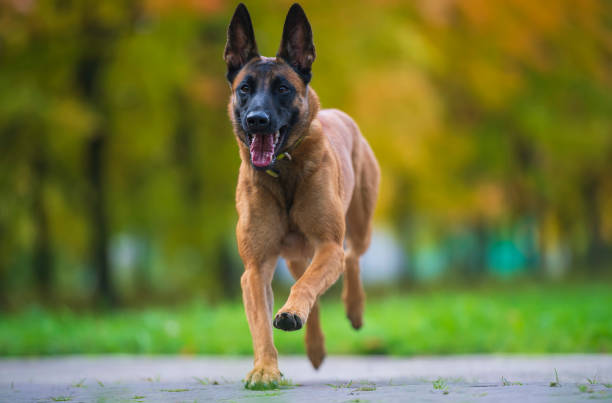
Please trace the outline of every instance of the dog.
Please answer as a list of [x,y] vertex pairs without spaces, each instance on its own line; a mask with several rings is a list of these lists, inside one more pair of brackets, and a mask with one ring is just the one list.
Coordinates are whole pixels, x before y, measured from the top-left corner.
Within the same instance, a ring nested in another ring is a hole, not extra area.
[[[360,278],[359,258],[369,246],[381,171],[373,152],[354,121],[344,112],[334,109],[320,109],[319,99],[309,84],[315,55],[311,26],[301,6],[293,3],[286,17],[280,46],[276,57],[262,57],[258,52],[250,16],[245,5],[241,3],[237,7],[228,28],[224,54],[231,91],[228,112],[238,144],[241,161],[236,192],[238,219],[236,233],[238,248],[245,270],[241,278],[243,300],[254,348],[254,367],[245,378],[246,386],[275,385],[281,380],[273,338],[273,327],[286,331],[295,331],[305,326],[305,340],[307,355],[314,368],[319,368],[325,356],[324,338],[319,319],[318,298],[344,273],[342,297],[348,318],[355,329],[361,328],[365,296]],[[286,302],[274,317],[271,282],[279,255],[283,257],[295,281]]]

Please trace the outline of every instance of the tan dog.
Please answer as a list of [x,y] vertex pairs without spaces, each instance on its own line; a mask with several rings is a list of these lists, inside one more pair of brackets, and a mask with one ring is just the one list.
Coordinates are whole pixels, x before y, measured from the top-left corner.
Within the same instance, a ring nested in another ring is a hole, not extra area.
[[[246,269],[241,279],[244,303],[254,348],[254,368],[246,377],[247,387],[277,384],[281,377],[277,361],[277,351],[273,343],[272,326],[287,331],[298,330],[306,323],[305,343],[308,356],[314,367],[319,368],[325,355],[324,339],[319,320],[318,298],[344,273],[343,298],[348,318],[355,329],[361,328],[365,296],[360,280],[359,258],[369,246],[373,215],[379,183],[379,167],[371,149],[353,120],[342,111],[330,109],[320,110],[317,94],[308,85],[315,54],[310,25],[301,7],[295,3],[290,9],[285,22],[281,44],[276,58],[261,57],[258,52],[248,11],[244,5],[239,4],[230,23],[224,57],[228,68],[227,77],[231,84],[232,93],[228,108],[238,142],[242,163],[240,167],[236,196],[238,216],[237,233],[238,249]],[[272,320],[273,298],[271,283],[278,256],[284,257],[296,281],[285,304]]]

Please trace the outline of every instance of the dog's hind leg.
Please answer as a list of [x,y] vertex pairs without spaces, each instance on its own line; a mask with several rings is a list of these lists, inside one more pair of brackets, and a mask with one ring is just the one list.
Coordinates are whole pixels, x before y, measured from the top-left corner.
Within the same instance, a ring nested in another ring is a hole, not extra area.
[[[312,364],[315,369],[318,369],[322,363],[326,354],[324,343],[324,337],[320,323],[319,312],[319,304],[317,299],[311,310],[306,324],[305,341],[307,355]],[[308,262],[304,260],[292,260],[287,262],[289,270],[295,279],[299,279],[307,268]]]
[[362,325],[362,321],[365,299],[365,292],[364,292],[360,277],[359,254],[350,249],[345,258],[345,268],[342,297],[345,307],[347,317],[350,321],[354,329],[359,329]]
[[375,159],[368,146],[365,150],[361,174],[357,181],[355,190],[346,217],[346,238],[345,265],[342,297],[348,318],[355,329],[359,329],[362,325],[365,296],[360,276],[359,258],[366,251],[370,244],[372,228],[372,219],[377,196],[379,173]]

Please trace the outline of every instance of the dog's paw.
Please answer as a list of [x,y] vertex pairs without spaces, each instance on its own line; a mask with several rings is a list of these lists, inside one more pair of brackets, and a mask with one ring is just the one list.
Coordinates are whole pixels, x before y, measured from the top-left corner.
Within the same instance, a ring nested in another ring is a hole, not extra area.
[[255,390],[278,389],[282,375],[276,366],[255,366],[255,368],[249,372],[245,379],[245,388]]
[[326,355],[325,347],[322,342],[316,343],[311,342],[309,345],[308,340],[306,344],[307,355],[314,369],[319,369]]
[[296,314],[291,313],[287,312],[282,312],[277,314],[273,322],[274,327],[286,331],[293,331],[301,329],[303,325],[302,319]]
[[346,315],[354,329],[358,330],[362,327],[363,323],[363,315],[364,307],[365,295],[361,289],[356,292],[350,293],[344,293],[343,296],[344,306],[345,304]]
[[351,323],[352,327],[356,330],[358,330],[362,327],[363,323],[362,318],[362,314],[349,313],[348,315],[347,313],[347,317]]

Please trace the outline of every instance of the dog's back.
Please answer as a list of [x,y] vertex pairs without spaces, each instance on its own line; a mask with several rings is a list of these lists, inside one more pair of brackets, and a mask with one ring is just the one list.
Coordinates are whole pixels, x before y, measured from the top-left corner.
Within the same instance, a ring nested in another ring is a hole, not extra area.
[[320,122],[324,133],[331,145],[337,157],[341,167],[345,194],[343,198],[346,213],[355,198],[369,197],[366,193],[374,192],[372,200],[368,200],[366,204],[375,203],[380,173],[377,161],[371,148],[361,133],[357,125],[349,115],[339,109],[323,109],[318,113],[317,118]]

